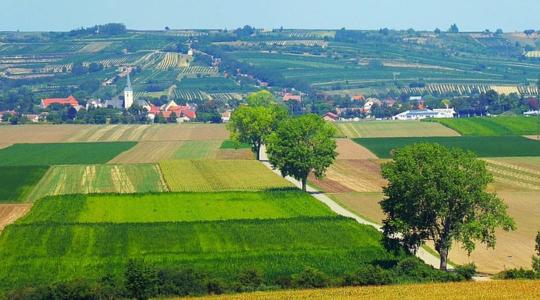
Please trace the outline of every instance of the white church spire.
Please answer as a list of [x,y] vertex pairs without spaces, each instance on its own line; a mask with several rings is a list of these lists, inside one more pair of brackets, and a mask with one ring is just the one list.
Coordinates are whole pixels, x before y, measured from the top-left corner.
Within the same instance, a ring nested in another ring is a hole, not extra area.
[[132,87],[129,73],[128,72],[127,79],[127,84],[124,90],[124,108],[127,109],[128,109],[133,105],[134,101],[134,95]]

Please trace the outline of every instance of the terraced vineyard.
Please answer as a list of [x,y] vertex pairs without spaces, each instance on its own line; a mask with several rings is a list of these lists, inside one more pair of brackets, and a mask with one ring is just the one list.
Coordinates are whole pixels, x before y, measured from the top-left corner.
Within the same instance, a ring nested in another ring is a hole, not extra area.
[[47,173],[28,197],[33,201],[49,195],[83,194],[102,193],[133,193],[156,192],[163,192],[168,190],[161,177],[160,171],[157,165],[150,165],[139,164],[135,165],[112,165],[60,166],[53,166]]
[[257,191],[273,189],[291,188],[292,184],[272,172],[257,161],[239,160],[218,160],[214,161],[202,160],[178,160],[174,161],[166,161],[159,163],[167,184],[170,190],[176,192],[199,192],[222,191]]

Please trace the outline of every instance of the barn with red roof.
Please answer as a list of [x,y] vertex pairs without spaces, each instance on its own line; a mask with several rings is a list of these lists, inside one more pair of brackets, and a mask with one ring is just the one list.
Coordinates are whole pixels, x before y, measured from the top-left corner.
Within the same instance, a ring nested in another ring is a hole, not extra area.
[[42,99],[41,104],[41,108],[45,109],[54,104],[65,105],[69,105],[75,108],[79,108],[79,103],[77,99],[73,96],[69,96],[68,98],[50,98]]

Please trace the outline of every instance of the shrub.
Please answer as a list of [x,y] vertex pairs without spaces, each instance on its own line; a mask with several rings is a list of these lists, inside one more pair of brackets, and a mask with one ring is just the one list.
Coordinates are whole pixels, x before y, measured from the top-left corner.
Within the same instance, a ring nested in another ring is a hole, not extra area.
[[329,286],[329,280],[327,276],[322,272],[314,268],[306,267],[304,271],[300,273],[293,276],[292,279],[293,286],[301,288],[321,288]]
[[538,274],[531,270],[526,270],[522,268],[518,269],[514,269],[506,270],[502,272],[497,275],[497,278],[502,279],[536,279],[538,278]]
[[159,281],[159,294],[162,295],[189,296],[202,295],[207,293],[208,287],[207,285],[208,281],[208,277],[206,273],[201,272],[191,269],[187,269],[183,270],[161,270],[158,275]]
[[207,281],[207,293],[211,295],[219,295],[224,293],[225,291],[225,285],[222,280],[216,279],[211,279]]
[[261,286],[263,282],[261,272],[255,269],[246,269],[239,274],[238,279],[238,283],[237,290],[240,291],[252,291],[256,290]]
[[540,274],[540,257],[537,256],[533,256],[532,259],[532,267],[535,272]]
[[384,269],[378,266],[367,265],[360,268],[356,271],[352,273],[348,274],[344,277],[343,285],[348,286],[353,286],[376,285],[386,285],[392,283],[392,272]]
[[125,286],[127,294],[126,296],[139,300],[143,300],[155,295],[157,288],[157,274],[142,261],[139,261],[130,259],[127,264],[125,273],[124,274]]
[[474,263],[470,263],[472,264],[461,265],[463,266],[457,266],[455,270],[458,275],[467,280],[471,280],[472,278],[476,273],[476,267]]

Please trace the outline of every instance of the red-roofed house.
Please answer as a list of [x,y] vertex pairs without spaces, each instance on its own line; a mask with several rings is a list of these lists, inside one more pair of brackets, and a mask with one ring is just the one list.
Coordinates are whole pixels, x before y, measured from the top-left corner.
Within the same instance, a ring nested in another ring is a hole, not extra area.
[[283,96],[283,102],[292,101],[290,100],[300,102],[302,101],[302,96],[300,95],[294,95],[290,93],[285,93]]
[[195,109],[188,105],[182,106],[177,105],[174,101],[170,101],[169,103],[160,107],[153,105],[151,105],[149,113],[149,119],[153,119],[160,114],[165,118],[169,118],[173,112],[176,116],[178,122],[186,122],[193,121],[196,117],[196,113]]
[[68,105],[70,105],[75,108],[78,108],[79,104],[78,100],[74,97],[72,96],[67,97],[69,98],[54,98],[42,99],[41,104],[41,108],[43,108],[44,109],[53,104]]
[[325,114],[323,118],[325,121],[332,122],[336,122],[339,118],[339,116],[331,112],[329,112]]
[[354,101],[363,101],[365,99],[363,95],[356,95],[354,96],[353,96],[351,100]]

